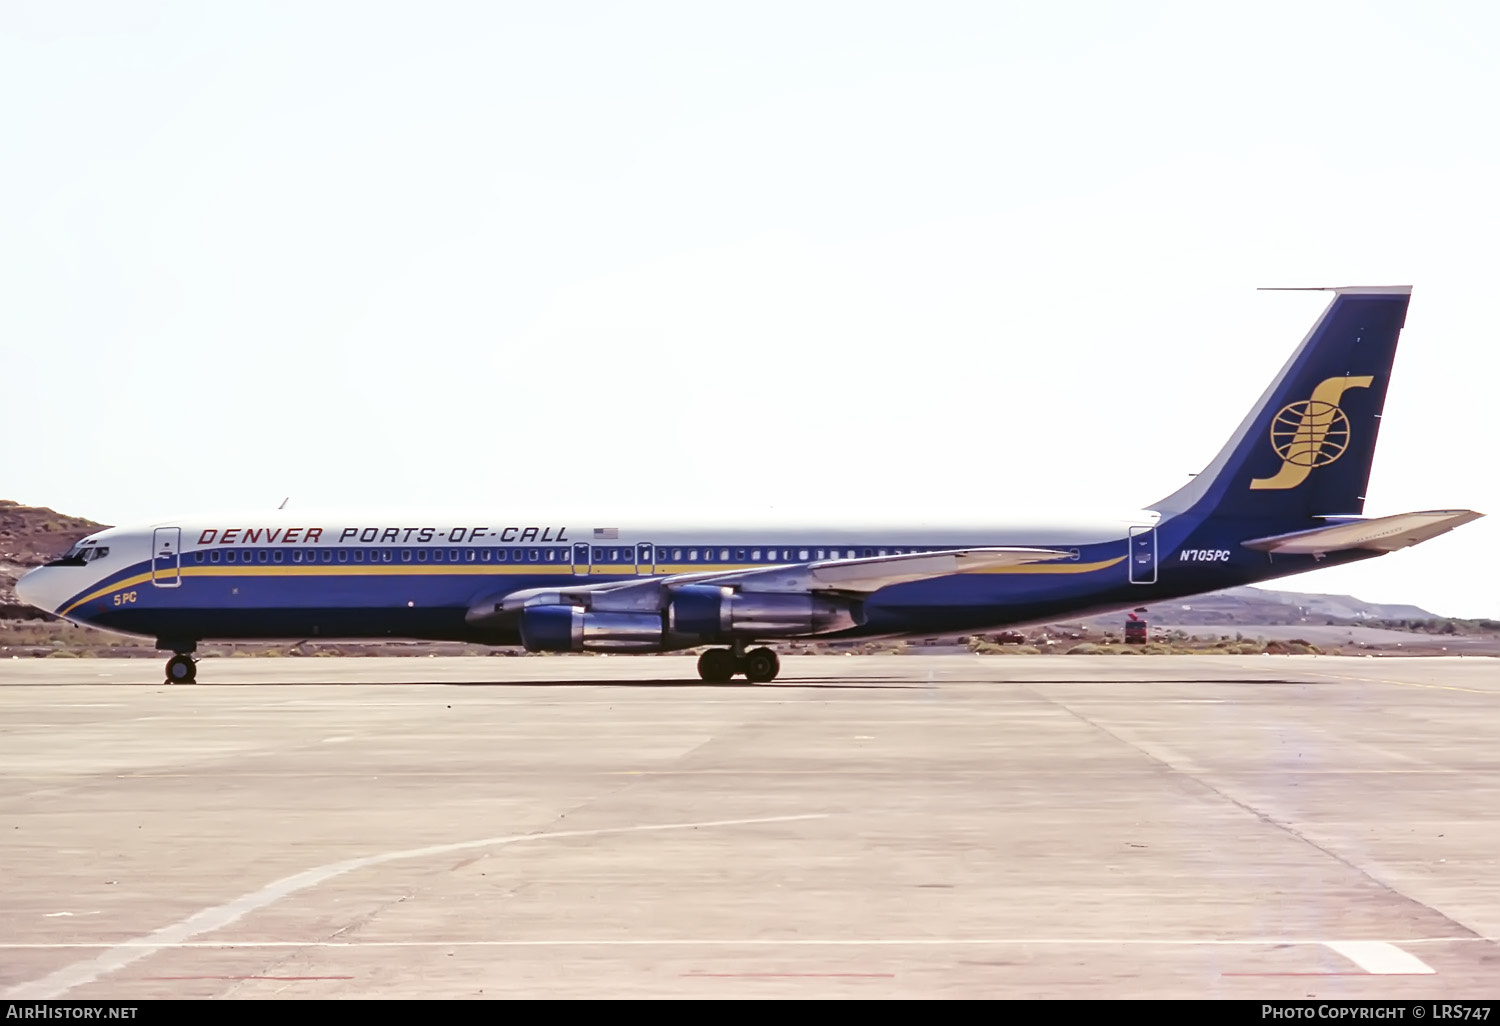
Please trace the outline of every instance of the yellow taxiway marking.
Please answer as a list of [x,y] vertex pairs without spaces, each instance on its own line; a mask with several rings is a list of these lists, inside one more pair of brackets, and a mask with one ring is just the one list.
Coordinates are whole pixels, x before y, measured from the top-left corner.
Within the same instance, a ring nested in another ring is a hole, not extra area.
[[1368,683],[1381,683],[1421,688],[1446,690],[1495,696],[1500,695],[1498,691],[1466,688],[1447,685],[1427,684],[1409,681],[1394,680],[1383,678],[1374,678],[1322,672],[1310,671],[1311,675],[1329,678]]

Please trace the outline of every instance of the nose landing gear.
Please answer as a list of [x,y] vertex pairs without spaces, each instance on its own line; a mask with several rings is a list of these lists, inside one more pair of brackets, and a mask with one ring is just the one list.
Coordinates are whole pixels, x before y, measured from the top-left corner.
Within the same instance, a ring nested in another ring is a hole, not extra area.
[[165,683],[170,684],[192,684],[196,677],[196,660],[192,654],[196,651],[197,643],[196,639],[172,638],[159,638],[156,642],[156,648],[174,653],[165,666]]
[[184,654],[177,654],[166,662],[166,684],[188,684],[193,683],[196,677],[196,659],[190,655]]

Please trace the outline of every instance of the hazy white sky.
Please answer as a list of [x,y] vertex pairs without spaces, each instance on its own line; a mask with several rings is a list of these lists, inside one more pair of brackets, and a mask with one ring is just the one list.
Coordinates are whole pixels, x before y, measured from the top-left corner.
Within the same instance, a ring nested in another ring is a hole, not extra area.
[[[1480,3],[784,3],[96,3],[0,0],[0,334],[8,404],[0,495],[114,523],[229,507],[411,504],[558,508],[722,515],[994,516],[1022,507],[1135,509],[1170,492],[1209,461],[1324,306],[1321,293],[1256,293],[1257,285],[1414,285],[1366,513],[1461,507],[1500,514],[1496,404],[1500,147],[1495,5]],[[1500,616],[1500,515],[1416,548],[1358,566],[1287,579],[1285,587],[1415,603],[1449,615]]]

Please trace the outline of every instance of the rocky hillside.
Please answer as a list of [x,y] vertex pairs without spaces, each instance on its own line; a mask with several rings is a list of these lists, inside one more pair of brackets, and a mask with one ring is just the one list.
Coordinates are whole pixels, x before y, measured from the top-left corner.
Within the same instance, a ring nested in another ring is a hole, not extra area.
[[1368,603],[1353,597],[1275,591],[1254,587],[1241,587],[1154,605],[1150,610],[1150,620],[1161,624],[1196,625],[1356,624],[1364,621],[1413,620],[1435,619],[1436,615],[1413,605]]
[[76,541],[106,526],[82,518],[65,515],[44,507],[25,506],[11,500],[0,499],[0,618],[14,619],[31,617],[38,612],[19,605],[14,592],[14,582],[22,573],[63,553]]

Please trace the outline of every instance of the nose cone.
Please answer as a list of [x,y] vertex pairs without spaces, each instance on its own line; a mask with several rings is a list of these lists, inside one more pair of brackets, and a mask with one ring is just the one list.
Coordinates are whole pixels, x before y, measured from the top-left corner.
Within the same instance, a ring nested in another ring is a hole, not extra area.
[[61,601],[61,597],[55,594],[57,590],[56,570],[43,567],[31,570],[22,576],[15,584],[15,590],[18,597],[22,602],[50,613],[56,612],[57,604]]

